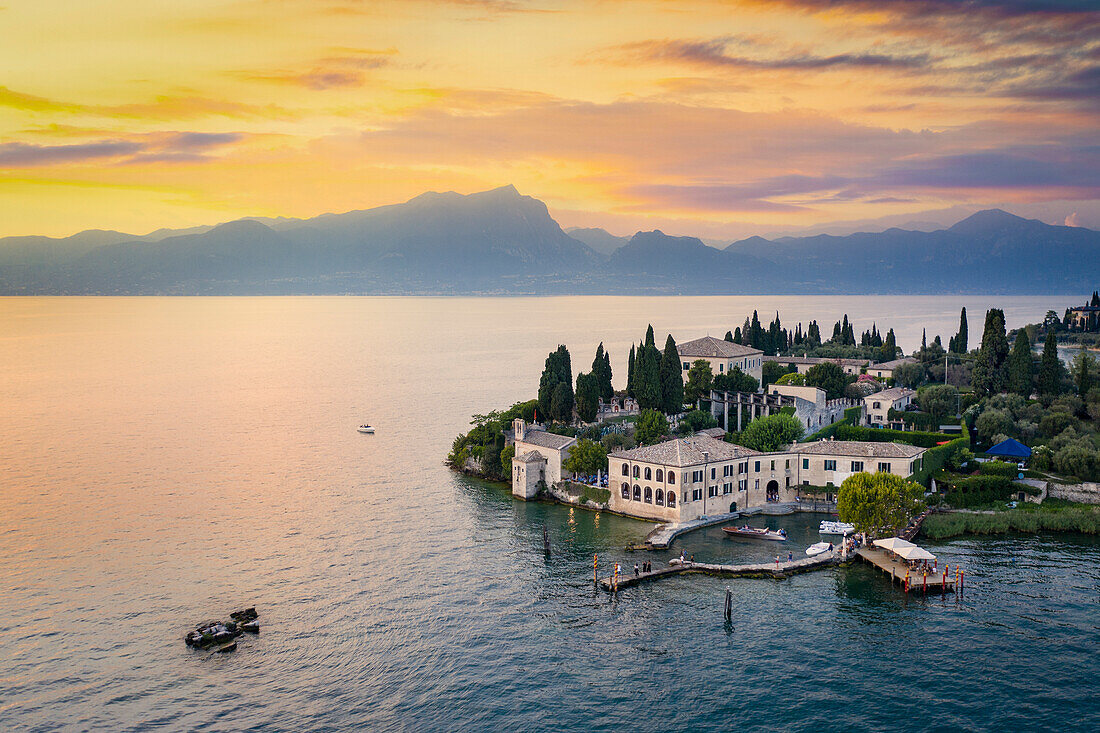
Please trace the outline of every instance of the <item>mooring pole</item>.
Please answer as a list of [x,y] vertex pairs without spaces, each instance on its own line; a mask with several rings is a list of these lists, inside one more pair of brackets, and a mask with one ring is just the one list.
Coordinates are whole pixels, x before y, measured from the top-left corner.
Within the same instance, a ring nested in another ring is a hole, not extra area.
[[547,527],[544,523],[543,529],[544,549],[545,554],[549,555],[551,551],[550,546],[550,540]]
[[724,615],[726,622],[731,621],[732,617],[732,594],[730,588],[727,586],[725,601]]
[[598,583],[598,575],[597,571],[598,565],[598,554],[594,554],[593,567],[593,575],[594,583]]

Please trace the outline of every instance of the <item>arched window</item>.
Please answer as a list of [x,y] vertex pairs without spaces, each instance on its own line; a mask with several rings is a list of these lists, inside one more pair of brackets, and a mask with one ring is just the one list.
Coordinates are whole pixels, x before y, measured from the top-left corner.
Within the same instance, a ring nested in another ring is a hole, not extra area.
[[623,499],[629,499],[630,495],[629,484],[625,482],[621,483],[621,495]]
[[664,473],[662,469],[657,469],[656,471],[656,475],[655,477],[657,482],[662,482],[664,479],[663,473]]
[[635,465],[633,468],[633,477],[637,479],[640,475],[640,470],[639,466]]
[[645,480],[652,480],[652,470],[648,467],[646,467],[644,472],[644,476]]
[[641,500],[641,491],[639,485],[634,485],[633,490],[633,498],[636,502]]
[[671,472],[669,472],[668,477],[668,483],[674,485],[676,482],[676,477],[675,473]]
[[621,468],[621,472],[623,476],[629,476],[629,468],[627,463],[623,463]]
[[667,494],[667,506],[673,509],[676,505],[676,492],[670,490]]
[[664,491],[661,489],[657,489],[655,493],[655,503],[659,506],[664,506]]
[[651,487],[646,487],[644,491],[644,499],[645,503],[652,503],[653,499],[653,493]]

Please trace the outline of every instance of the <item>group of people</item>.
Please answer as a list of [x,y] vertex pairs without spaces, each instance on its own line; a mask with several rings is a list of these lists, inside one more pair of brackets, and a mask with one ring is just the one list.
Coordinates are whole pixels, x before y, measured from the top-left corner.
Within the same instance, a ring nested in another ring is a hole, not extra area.
[[648,561],[641,563],[640,569],[638,563],[635,563],[634,568],[634,573],[637,577],[641,571],[647,573],[652,572],[652,563]]

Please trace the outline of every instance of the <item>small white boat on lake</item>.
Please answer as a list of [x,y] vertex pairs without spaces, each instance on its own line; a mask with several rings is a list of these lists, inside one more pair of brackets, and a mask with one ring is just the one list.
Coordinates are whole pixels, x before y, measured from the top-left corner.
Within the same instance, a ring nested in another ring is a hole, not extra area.
[[760,528],[746,525],[741,527],[735,527],[729,526],[721,528],[730,536],[776,541],[786,541],[787,537],[785,530],[781,529],[777,531],[769,528]]
[[368,434],[374,434],[375,430],[371,425],[367,424],[363,424],[358,427],[357,430],[359,433]]
[[810,546],[805,552],[810,557],[816,556],[828,551],[830,547],[830,543],[826,542],[820,542]]
[[845,536],[854,532],[855,528],[853,524],[825,520],[820,523],[819,529],[819,533],[823,535],[834,535]]

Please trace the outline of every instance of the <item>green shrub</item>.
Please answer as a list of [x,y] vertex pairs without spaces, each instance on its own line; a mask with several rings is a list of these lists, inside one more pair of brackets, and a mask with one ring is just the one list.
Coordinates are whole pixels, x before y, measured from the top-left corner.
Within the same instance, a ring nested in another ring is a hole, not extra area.
[[1000,476],[1012,479],[1017,477],[1019,470],[1016,464],[1008,463],[1003,461],[995,460],[984,462],[979,465],[979,473],[984,476]]
[[941,442],[951,440],[956,436],[935,432],[902,431],[873,428],[843,424],[832,433],[837,440],[884,442],[899,442],[920,447],[932,448]]
[[957,438],[942,446],[937,446],[926,451],[922,457],[922,467],[910,479],[926,487],[930,486],[930,479],[942,470],[950,457],[959,449],[966,449],[969,444],[969,437],[965,434],[961,437]]

